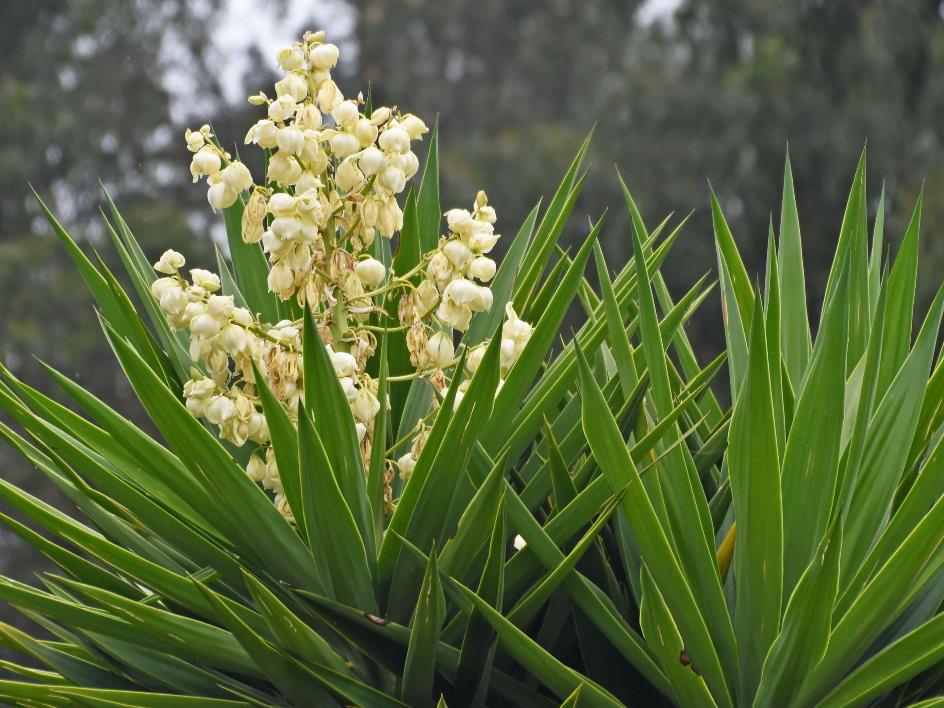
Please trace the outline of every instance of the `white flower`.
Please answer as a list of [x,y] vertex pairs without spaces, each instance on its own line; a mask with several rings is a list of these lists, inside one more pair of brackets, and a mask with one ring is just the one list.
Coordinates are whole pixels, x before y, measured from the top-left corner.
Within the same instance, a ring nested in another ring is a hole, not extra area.
[[[295,184],[296,192],[301,195],[311,191],[316,191],[322,187],[322,182],[315,174],[310,171],[305,171]],[[326,156],[322,150],[321,154]]]
[[280,151],[291,154],[297,154],[301,153],[305,145],[305,140],[302,132],[293,127],[285,127],[278,130],[277,137],[277,146]]
[[370,117],[371,123],[376,126],[380,126],[387,122],[392,117],[392,110],[388,107],[379,107],[373,111]]
[[338,126],[347,126],[355,122],[359,116],[359,111],[355,102],[348,100],[340,103],[330,114]]
[[256,243],[261,239],[264,227],[264,221],[266,213],[266,200],[262,193],[258,190],[254,190],[249,199],[243,212],[241,220],[241,236],[244,243]]
[[175,278],[167,277],[157,279],[151,283],[150,292],[153,298],[159,301],[164,294],[164,293],[173,288],[178,287],[178,282]]
[[279,152],[270,159],[267,173],[269,180],[286,185],[294,184],[302,175],[302,169],[296,159],[290,155],[285,153]]
[[450,230],[458,234],[463,235],[468,233],[475,228],[475,221],[469,211],[462,209],[450,209],[445,214],[448,226]]
[[275,122],[284,122],[294,114],[297,107],[297,103],[294,97],[287,94],[283,94],[270,104],[268,110],[268,115],[269,119]]
[[207,310],[210,315],[219,320],[227,318],[234,311],[234,300],[233,296],[216,295],[212,295],[208,298],[207,305]]
[[387,159],[380,150],[375,147],[367,147],[360,155],[358,160],[361,171],[368,177],[375,175],[386,165]]
[[182,314],[187,306],[188,302],[187,297],[183,290],[179,287],[167,288],[160,298],[160,308],[166,315],[175,316]]
[[378,213],[378,218],[377,225],[381,233],[388,238],[392,236],[394,232],[401,228],[403,224],[403,213],[395,199],[389,198],[383,201],[382,206]]
[[494,234],[490,224],[485,224],[482,222],[474,222],[480,226],[486,226],[489,228],[477,228],[469,235],[469,244],[473,251],[484,254],[490,252],[500,237],[498,234]]
[[522,353],[530,339],[534,328],[528,323],[520,319],[510,303],[506,307],[506,313],[507,319],[502,328],[501,355],[501,368],[507,372]]
[[289,291],[292,286],[294,278],[292,271],[285,263],[279,262],[272,266],[267,278],[267,283],[269,291],[277,293],[283,293]]
[[222,175],[223,181],[231,191],[238,193],[243,192],[253,185],[253,180],[249,170],[244,163],[237,161],[233,161],[227,167],[222,170]]
[[500,345],[500,365],[503,370],[509,370],[517,358],[517,355],[515,349],[515,344],[513,340],[502,338]]
[[205,139],[202,133],[198,131],[192,131],[188,129],[185,135],[188,150],[195,153],[199,151],[205,144]]
[[318,106],[322,112],[329,113],[343,101],[343,96],[334,81],[329,78],[325,78],[321,82],[317,92],[317,100]]
[[372,124],[370,120],[366,118],[360,118],[354,124],[352,128],[352,132],[358,139],[363,147],[371,146],[376,140],[378,135],[378,128]]
[[465,367],[470,374],[474,374],[479,367],[484,357],[486,350],[486,344],[481,344],[469,350],[469,351],[465,359]]
[[474,259],[469,267],[469,274],[481,281],[486,282],[490,281],[495,275],[497,267],[495,261],[485,256],[479,256]]
[[533,329],[532,325],[520,319],[510,303],[506,305],[506,313],[507,321],[503,324],[502,333],[503,338],[511,339],[522,350],[531,337]]
[[279,51],[276,56],[279,66],[286,71],[297,71],[304,68],[305,58],[304,50],[301,44],[296,43]]
[[190,270],[191,279],[194,285],[202,288],[208,292],[214,292],[220,288],[220,281],[219,276],[207,270],[195,268]]
[[526,547],[527,543],[521,535],[516,535],[513,540],[513,545],[517,552]]
[[234,356],[244,351],[249,343],[249,337],[244,328],[235,324],[229,324],[222,329],[219,340],[220,344],[227,353]]
[[185,265],[185,259],[183,255],[171,249],[167,249],[153,266],[156,271],[170,275],[176,273],[179,269]]
[[206,408],[205,415],[209,422],[219,425],[232,418],[236,411],[235,405],[228,397],[217,395],[210,398]]
[[476,286],[476,294],[474,299],[470,306],[474,311],[481,312],[487,311],[491,308],[493,301],[493,293],[488,287]]
[[428,129],[424,122],[415,115],[410,114],[403,117],[400,124],[402,128],[408,135],[411,140],[416,140],[421,138],[423,134],[427,133]]
[[430,278],[442,287],[450,281],[453,276],[453,268],[447,257],[441,251],[434,254],[431,258],[427,268],[427,273]]
[[419,310],[419,315],[426,315],[436,305],[439,299],[439,292],[435,285],[429,280],[423,280],[417,288],[416,295],[418,300],[417,304],[422,306]]
[[233,205],[238,197],[238,193],[230,188],[225,182],[220,181],[210,186],[207,193],[207,200],[214,212],[227,208]]
[[472,282],[463,278],[458,278],[448,284],[443,293],[444,299],[456,305],[463,306],[469,306],[476,302],[479,297],[478,291],[480,288]]
[[297,237],[301,230],[301,223],[298,218],[291,216],[279,216],[273,220],[270,227],[275,236],[282,241],[291,240]]
[[357,262],[355,266],[355,272],[360,280],[366,285],[371,287],[375,287],[381,284],[386,276],[387,270],[383,263],[376,259],[372,258],[367,258]]
[[354,356],[347,352],[331,352],[330,356],[337,376],[339,377],[353,377],[357,371],[357,362]]
[[443,253],[450,262],[457,268],[462,268],[471,256],[471,252],[468,246],[460,240],[454,239],[447,242],[442,249]]
[[266,476],[266,466],[259,456],[255,455],[252,455],[246,468],[246,473],[253,482],[261,482]]
[[349,376],[339,377],[339,382],[348,402],[353,402],[357,395],[358,390],[353,379]]
[[410,137],[404,129],[399,127],[393,127],[385,130],[379,137],[379,144],[382,149],[395,153],[406,153],[409,149]]
[[277,216],[290,215],[295,209],[295,197],[287,193],[277,192],[272,195],[268,201],[267,208],[269,212]]
[[330,138],[330,146],[335,155],[341,158],[344,158],[354,154],[360,149],[360,144],[358,140],[354,135],[344,132],[338,132]]
[[241,308],[235,308],[231,314],[233,321],[244,326],[248,326],[254,322],[253,314],[248,309],[240,307]]
[[313,68],[322,71],[327,71],[331,69],[336,65],[339,55],[339,50],[337,46],[329,43],[325,43],[316,46],[311,49],[309,55],[309,59]]
[[208,314],[202,314],[191,319],[190,326],[191,332],[196,336],[204,338],[209,338],[219,333],[221,325],[215,318]]
[[407,153],[396,156],[396,166],[403,171],[407,179],[411,178],[417,173],[419,166],[419,161],[415,153],[408,151]]
[[306,104],[297,112],[294,124],[300,129],[304,131],[309,130],[317,130],[321,128],[323,123],[323,117],[317,106],[310,104]]
[[[273,148],[277,145],[278,128],[272,120],[260,120],[250,132],[251,140],[263,148]],[[247,134],[247,143],[250,137]]]
[[336,184],[343,192],[352,192],[359,191],[366,183],[366,178],[359,168],[356,161],[353,157],[348,157],[343,160],[338,167],[336,173]]
[[442,332],[436,332],[428,341],[426,345],[426,350],[431,364],[440,369],[444,368],[450,364],[454,358],[455,354],[452,337]]
[[402,170],[393,166],[388,166],[379,173],[377,180],[378,185],[394,194],[402,192],[405,187],[406,181],[406,177]]
[[301,102],[308,96],[308,82],[304,75],[300,73],[293,72],[288,74],[282,79],[275,83],[275,87],[277,96],[287,95],[292,97],[297,102]]
[[437,310],[436,313],[437,318],[444,324],[458,330],[463,331],[467,330],[471,321],[472,311],[470,307],[466,305],[458,305],[450,300],[444,299]]
[[361,422],[366,423],[370,422],[376,416],[380,409],[380,404],[376,396],[369,390],[365,387],[358,390],[358,394],[352,404],[352,410],[356,419]]
[[211,175],[220,171],[221,165],[221,160],[220,156],[216,151],[209,147],[205,147],[194,154],[191,161],[190,170],[194,183],[198,181],[200,177]]
[[408,481],[410,478],[415,468],[417,461],[410,452],[408,452],[399,458],[396,463],[399,471],[399,477],[404,481]]
[[355,431],[358,443],[362,442],[366,436],[368,430],[367,425],[361,422],[355,422]]

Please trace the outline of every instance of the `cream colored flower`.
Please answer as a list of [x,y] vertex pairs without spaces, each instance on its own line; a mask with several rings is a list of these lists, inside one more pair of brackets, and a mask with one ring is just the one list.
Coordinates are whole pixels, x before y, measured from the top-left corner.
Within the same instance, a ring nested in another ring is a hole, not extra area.
[[305,52],[303,47],[300,43],[296,43],[288,47],[281,49],[276,56],[279,66],[286,71],[297,71],[303,69],[305,65]]
[[337,63],[339,55],[338,47],[332,44],[327,43],[318,45],[312,48],[309,53],[309,59],[313,68],[324,71],[334,68]]
[[359,261],[355,266],[355,272],[362,282],[366,285],[372,287],[379,286],[384,280],[386,276],[387,270],[383,263],[376,259],[372,258],[367,258]]
[[356,358],[348,352],[331,352],[330,357],[336,373],[338,377],[353,377],[357,372],[358,368]]
[[480,281],[487,282],[493,278],[496,272],[497,268],[495,261],[490,258],[483,256],[479,256],[472,260],[468,270],[469,274]]
[[454,347],[451,336],[442,332],[438,332],[428,339],[426,346],[426,351],[429,357],[429,362],[434,366],[438,368],[444,368],[452,363],[455,355]]
[[202,177],[215,174],[220,171],[221,165],[221,159],[219,154],[211,147],[206,147],[195,153],[191,161],[190,170],[193,179],[191,180],[195,183]]
[[403,129],[408,135],[411,140],[419,140],[428,130],[426,124],[419,118],[414,115],[410,114],[403,117],[400,124]]
[[176,251],[169,249],[164,252],[159,260],[153,266],[156,271],[162,273],[170,275],[176,273],[180,268],[184,266],[186,261],[183,255]]
[[194,285],[199,287],[208,292],[213,292],[219,289],[221,285],[219,276],[209,271],[202,269],[195,268],[190,270],[191,279]]
[[238,197],[238,193],[227,186],[225,182],[221,181],[211,185],[208,189],[207,197],[208,202],[213,210],[215,212],[221,209],[225,209],[233,205]]

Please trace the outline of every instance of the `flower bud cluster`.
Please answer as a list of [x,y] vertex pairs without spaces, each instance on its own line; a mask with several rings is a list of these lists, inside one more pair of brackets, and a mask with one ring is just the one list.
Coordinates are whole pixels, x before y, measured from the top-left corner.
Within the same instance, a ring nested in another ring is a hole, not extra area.
[[[368,111],[361,98],[346,99],[330,75],[339,57],[338,47],[325,42],[324,32],[306,34],[303,40],[281,50],[276,57],[280,67],[288,73],[275,84],[275,98],[260,93],[249,98],[252,104],[267,106],[267,116],[251,126],[244,140],[270,151],[267,170],[267,185],[256,190],[270,195],[264,209],[262,196],[244,213],[243,238],[248,242],[261,240],[273,266],[268,288],[284,300],[297,293],[301,302],[343,283],[324,283],[317,270],[333,249],[336,229],[343,229],[354,254],[371,245],[377,233],[389,239],[402,225],[403,215],[396,198],[418,170],[419,162],[410,145],[429,131],[422,119],[384,106]],[[295,195],[295,205],[287,199]]]
[[[471,377],[481,361],[487,342],[467,352],[465,372],[457,369],[455,331],[466,332],[475,313],[491,310],[496,263],[488,256],[499,238],[494,229],[497,216],[483,191],[478,193],[471,210],[453,209],[446,212],[447,234],[406,273],[394,273],[372,247],[377,236],[390,240],[403,226],[403,213],[397,200],[420,166],[412,145],[429,130],[419,117],[388,107],[371,108],[360,96],[346,98],[330,74],[338,62],[339,50],[317,31],[279,51],[276,58],[285,75],[276,82],[273,98],[261,92],[249,98],[251,104],[264,107],[267,115],[250,127],[244,142],[262,147],[267,155],[265,180],[256,185],[247,167],[220,148],[208,125],[185,134],[193,179],[207,178],[209,203],[214,210],[231,208],[244,194],[240,227],[244,244],[259,244],[268,261],[267,289],[280,299],[308,305],[349,405],[363,459],[369,459],[375,419],[384,402],[378,398],[378,382],[367,374],[367,362],[377,349],[377,332],[403,330],[415,372],[406,378],[425,377],[440,391],[452,376]],[[183,276],[184,256],[169,250],[153,265],[160,276],[150,289],[172,329],[189,333],[193,369],[183,391],[188,410],[217,428],[220,437],[238,446],[254,446],[245,473],[271,493],[282,514],[291,515],[272,450],[269,429],[256,388],[256,371],[295,422],[305,383],[301,320],[267,323],[223,292],[218,275],[195,267]],[[505,376],[531,337],[531,327],[509,307],[501,335],[501,376]],[[421,424],[407,454],[387,461],[385,500],[392,509],[391,482],[394,472],[408,480],[429,431]],[[387,305],[396,301],[399,326],[377,324],[388,321]],[[460,382],[459,399],[468,386],[468,380]]]
[[[217,275],[201,269],[191,269],[189,283],[180,272],[186,261],[181,254],[168,249],[153,267],[165,276],[152,281],[151,291],[172,329],[190,331],[190,357],[204,369],[194,368],[183,390],[186,406],[191,413],[216,426],[222,439],[228,440],[238,447],[250,441],[264,446],[270,442],[269,429],[256,392],[254,366],[259,370],[273,394],[285,405],[292,418],[297,418],[299,402],[303,393],[303,351],[298,323],[284,320],[270,326],[258,321],[247,309],[236,306],[232,296],[218,294],[222,283]],[[334,370],[350,405],[359,443],[368,441],[381,404],[377,396],[377,382],[364,372],[364,363],[373,350],[361,345],[353,350],[359,354],[328,349]],[[246,473],[278,496],[282,494],[276,463],[269,450],[264,463],[256,454],[251,459]]]

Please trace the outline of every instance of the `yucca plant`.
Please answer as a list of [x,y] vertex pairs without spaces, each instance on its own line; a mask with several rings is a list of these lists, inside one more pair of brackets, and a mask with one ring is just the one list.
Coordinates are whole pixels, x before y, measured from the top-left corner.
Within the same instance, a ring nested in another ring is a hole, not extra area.
[[[426,129],[418,118],[344,99],[328,75],[338,53],[318,32],[278,54],[286,73],[273,100],[255,96],[270,112],[247,136],[267,149],[267,179],[260,186],[216,141],[209,127],[188,134],[194,177],[208,175],[210,204],[224,212],[230,257],[184,279],[180,254],[166,252],[153,268],[110,198],[108,226],[139,305],[99,259],[89,259],[43,205],[51,225],[90,286],[107,340],[158,435],[151,436],[65,375],[48,370],[81,414],[0,370],[0,404],[19,426],[0,425],[0,434],[75,503],[70,516],[0,478],[0,496],[33,524],[2,515],[0,520],[59,567],[34,586],[0,578],[0,597],[46,630],[40,637],[0,624],[0,642],[31,660],[3,662],[0,698],[19,705],[474,705],[519,706],[904,704],[935,694],[944,646],[941,621],[944,470],[940,445],[944,372],[934,357],[944,295],[938,294],[912,346],[920,202],[892,267],[883,262],[883,201],[868,246],[864,157],[855,176],[815,338],[808,323],[799,225],[788,164],[777,249],[772,229],[764,291],[752,285],[716,200],[712,200],[728,352],[705,365],[697,359],[683,327],[710,290],[706,276],[675,302],[659,271],[684,222],[648,228],[625,187],[635,257],[612,275],[598,242],[602,218],[572,256],[557,247],[583,183],[584,143],[544,211],[535,205],[497,268],[488,258],[495,214],[480,195],[473,210],[440,213],[436,133],[432,131],[420,186],[396,203],[416,165],[409,143]],[[726,411],[710,388],[727,360],[734,407]],[[576,300],[586,316],[574,335],[557,344],[565,314]],[[591,256],[597,265],[598,289],[583,276]]]

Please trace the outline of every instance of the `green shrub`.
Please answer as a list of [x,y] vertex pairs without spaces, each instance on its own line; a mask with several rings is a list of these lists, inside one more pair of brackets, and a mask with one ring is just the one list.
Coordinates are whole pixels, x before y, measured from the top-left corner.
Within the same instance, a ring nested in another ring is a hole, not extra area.
[[[159,436],[145,432],[63,374],[49,371],[82,415],[0,370],[0,405],[20,427],[0,426],[1,435],[76,504],[73,518],[0,478],[0,496],[32,523],[0,519],[59,567],[36,587],[0,577],[0,597],[48,630],[41,638],[0,623],[0,643],[28,657],[27,665],[5,660],[0,697],[21,705],[659,705],[899,705],[937,694],[944,647],[944,497],[944,367],[935,358],[944,294],[936,296],[912,345],[921,200],[893,264],[883,261],[883,201],[869,239],[863,157],[853,181],[815,337],[808,321],[799,225],[788,161],[777,247],[772,226],[764,289],[752,283],[712,194],[727,352],[704,366],[694,354],[684,326],[711,288],[704,278],[675,302],[659,271],[684,222],[648,228],[624,185],[635,257],[613,276],[597,243],[600,219],[572,257],[555,247],[583,185],[584,143],[545,210],[536,205],[493,274],[494,213],[480,194],[472,212],[449,211],[442,236],[435,129],[419,187],[396,202],[417,162],[408,145],[426,129],[418,119],[342,102],[327,74],[337,56],[320,34],[278,55],[290,78],[277,91],[333,112],[340,128],[313,127],[321,117],[277,105],[248,138],[275,148],[261,186],[215,142],[210,128],[187,134],[196,177],[208,175],[210,205],[224,211],[230,259],[184,279],[180,254],[165,253],[153,269],[110,199],[109,228],[139,305],[102,262],[88,259],[47,210],[49,221],[90,287],[107,340]],[[564,315],[576,300],[586,315],[576,334],[558,345]],[[734,407],[725,410],[711,388],[726,362]],[[600,280],[596,290],[583,276],[592,254]],[[400,170],[380,178],[377,163]]]

